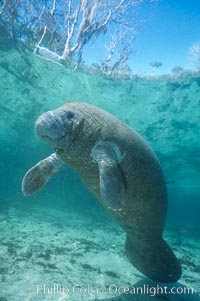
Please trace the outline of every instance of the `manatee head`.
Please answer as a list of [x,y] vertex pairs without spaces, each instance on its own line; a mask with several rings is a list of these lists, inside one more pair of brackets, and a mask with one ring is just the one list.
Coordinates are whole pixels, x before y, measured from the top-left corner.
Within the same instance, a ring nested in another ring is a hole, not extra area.
[[55,110],[49,111],[41,115],[37,120],[35,124],[35,128],[36,132],[39,137],[47,142],[52,146],[57,149],[65,149],[69,148],[77,137],[76,136],[80,133],[80,129],[84,123],[84,119],[81,115],[74,111],[69,109],[68,105],[64,105],[64,106],[60,108]]

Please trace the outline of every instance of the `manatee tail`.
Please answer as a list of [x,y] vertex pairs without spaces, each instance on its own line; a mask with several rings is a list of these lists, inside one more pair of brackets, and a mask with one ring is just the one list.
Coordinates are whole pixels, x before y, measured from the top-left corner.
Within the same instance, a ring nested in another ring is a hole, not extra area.
[[175,282],[179,280],[182,272],[181,267],[176,257],[171,249],[165,241],[161,238],[157,240],[153,241],[148,241],[136,240],[131,237],[127,235],[126,240],[125,246],[125,250],[126,254],[132,265],[145,275],[151,279],[158,282],[171,283]]

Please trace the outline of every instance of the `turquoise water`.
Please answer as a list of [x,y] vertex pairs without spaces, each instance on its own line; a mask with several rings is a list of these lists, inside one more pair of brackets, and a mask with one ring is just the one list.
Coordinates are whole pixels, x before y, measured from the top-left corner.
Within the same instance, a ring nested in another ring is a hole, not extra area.
[[[75,71],[34,56],[29,50],[19,44],[9,50],[0,52],[0,117],[1,158],[0,163],[0,286],[0,300],[60,300],[149,300],[153,298],[160,300],[199,300],[198,296],[182,294],[170,297],[160,294],[153,297],[148,294],[119,296],[113,291],[112,299],[106,290],[100,295],[94,287],[109,287],[112,283],[118,286],[143,285],[148,283],[130,264],[124,254],[124,233],[120,228],[108,215],[91,194],[75,172],[67,166],[39,192],[28,198],[24,197],[21,191],[21,182],[25,172],[40,160],[49,155],[52,151],[48,145],[38,139],[34,131],[34,122],[41,113],[58,107],[68,100],[86,102],[93,104],[111,113],[137,131],[147,140],[159,158],[166,179],[169,196],[169,205],[165,236],[182,263],[183,275],[180,281],[180,286],[191,287],[198,293],[200,292],[200,223],[199,218],[200,202],[200,143],[199,139],[200,127],[200,77],[198,73],[157,77],[135,77],[130,80],[116,80],[83,71]],[[40,286],[46,283],[51,286],[57,283],[70,287],[69,296],[58,293],[45,293]],[[94,286],[83,293],[73,295],[72,288],[74,283],[85,287],[90,284]]]

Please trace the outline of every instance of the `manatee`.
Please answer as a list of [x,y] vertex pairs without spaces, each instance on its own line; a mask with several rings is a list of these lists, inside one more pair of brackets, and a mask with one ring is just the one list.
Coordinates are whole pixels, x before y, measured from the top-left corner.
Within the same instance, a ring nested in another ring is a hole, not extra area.
[[35,126],[36,132],[39,137],[50,144],[54,149],[54,153],[38,163],[25,174],[22,183],[22,192],[27,196],[37,191],[66,164],[76,171],[92,193],[106,210],[123,229],[126,233],[125,252],[131,264],[142,273],[154,281],[168,283],[176,282],[181,276],[181,267],[178,260],[169,246],[163,238],[163,234],[167,209],[167,194],[165,180],[158,159],[150,147],[141,136],[128,126],[110,114],[92,105],[85,103],[76,103],[70,102],[57,109],[42,114],[37,120]]

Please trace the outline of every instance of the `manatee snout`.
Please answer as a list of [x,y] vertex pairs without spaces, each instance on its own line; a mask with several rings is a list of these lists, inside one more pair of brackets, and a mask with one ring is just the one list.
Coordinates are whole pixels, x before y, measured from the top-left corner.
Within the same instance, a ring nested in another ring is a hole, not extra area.
[[42,139],[46,141],[51,145],[54,147],[59,148],[64,148],[67,146],[68,140],[68,134],[66,129],[64,126],[63,121],[59,113],[60,112],[54,111],[50,111],[41,115],[37,120],[35,125],[35,129],[38,136]]

